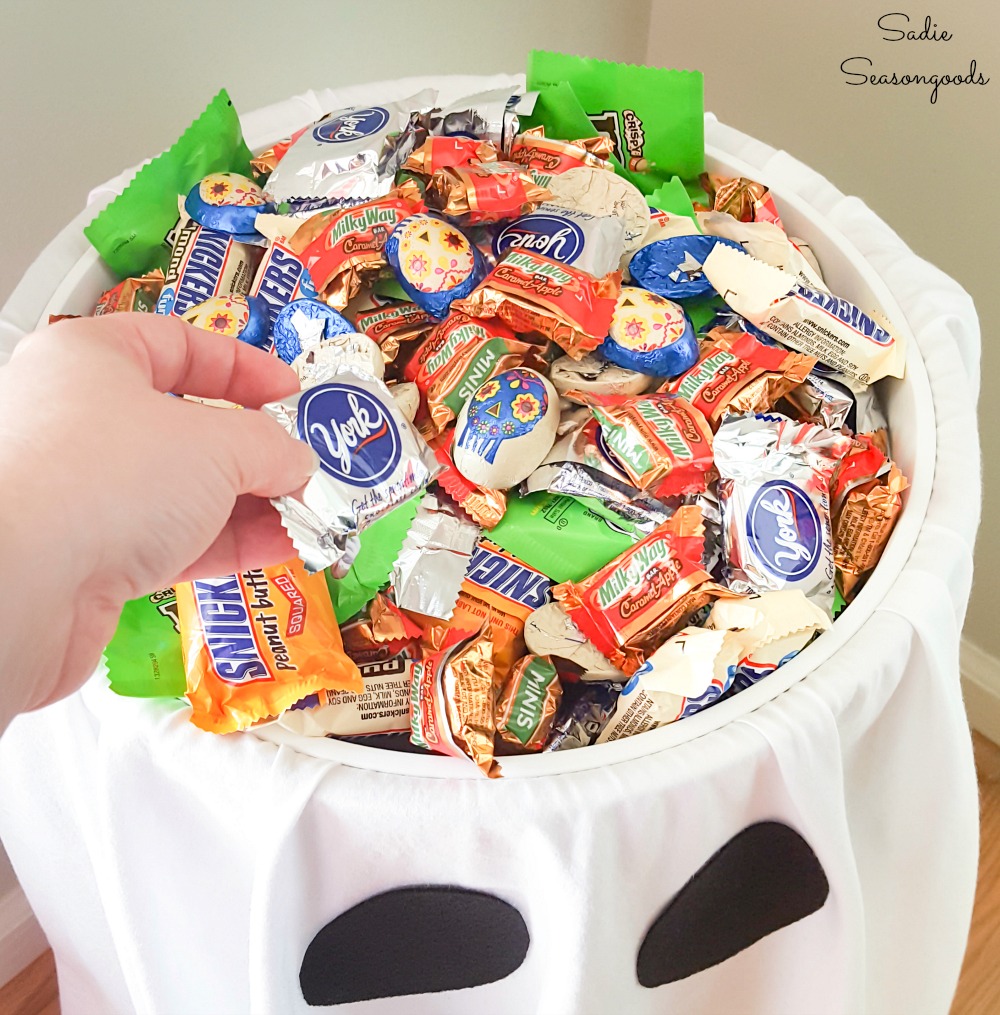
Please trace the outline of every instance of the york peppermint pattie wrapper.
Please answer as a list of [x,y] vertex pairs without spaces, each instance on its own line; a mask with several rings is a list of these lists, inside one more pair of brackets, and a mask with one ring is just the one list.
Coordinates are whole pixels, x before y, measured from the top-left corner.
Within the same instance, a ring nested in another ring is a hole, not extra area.
[[385,385],[355,367],[330,363],[328,370],[314,373],[310,387],[285,399],[263,406],[292,436],[309,444],[319,457],[320,467],[299,493],[273,499],[294,544],[310,572],[331,566],[339,577],[349,569],[357,548],[357,534],[398,505],[420,494],[440,469],[431,450],[403,415]]
[[886,376],[903,377],[906,350],[901,340],[851,303],[827,292],[802,285],[794,275],[764,263],[727,245],[718,244],[703,263],[704,274],[731,308],[769,335],[795,350],[814,357],[857,381],[868,384]]
[[737,417],[724,424],[714,437],[715,464],[720,474],[719,492],[723,513],[724,551],[730,589],[761,594],[769,590],[797,589],[828,612],[833,605],[835,572],[830,503],[830,482],[839,463],[852,446],[851,437],[813,424],[797,423],[777,414]]

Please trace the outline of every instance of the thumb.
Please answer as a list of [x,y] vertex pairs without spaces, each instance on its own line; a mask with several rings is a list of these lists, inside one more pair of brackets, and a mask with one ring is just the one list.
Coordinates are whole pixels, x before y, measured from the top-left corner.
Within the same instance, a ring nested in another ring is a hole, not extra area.
[[303,487],[319,466],[319,459],[310,446],[291,436],[277,421],[260,411],[251,409],[231,410],[196,405],[192,407],[213,413],[218,418],[213,421],[212,438],[218,448],[222,467],[230,478],[236,495],[252,494],[258,497],[271,498],[293,493]]

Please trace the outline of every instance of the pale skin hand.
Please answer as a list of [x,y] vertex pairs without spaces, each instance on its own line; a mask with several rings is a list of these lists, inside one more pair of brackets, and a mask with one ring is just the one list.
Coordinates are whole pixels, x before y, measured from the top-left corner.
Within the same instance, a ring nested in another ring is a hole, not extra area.
[[[296,554],[268,498],[299,490],[316,468],[315,454],[256,408],[298,390],[296,375],[279,360],[235,340],[201,331],[174,319],[145,314],[122,314],[59,323],[25,338],[0,373],[0,492],[4,506],[0,527],[0,578],[4,591],[0,622],[0,729],[16,712],[39,707],[71,693],[89,677],[113,633],[124,601],[193,577],[222,575],[288,560]],[[170,396],[167,391],[228,400],[247,407],[243,411],[210,407]]]

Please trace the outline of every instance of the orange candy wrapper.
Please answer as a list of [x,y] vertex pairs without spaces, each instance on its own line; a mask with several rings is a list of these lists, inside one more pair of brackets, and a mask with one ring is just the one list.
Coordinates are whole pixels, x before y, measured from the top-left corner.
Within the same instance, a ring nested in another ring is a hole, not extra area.
[[156,305],[164,284],[164,273],[159,269],[154,269],[147,274],[140,277],[127,278],[102,294],[95,307],[94,316],[102,316],[113,313],[126,312],[154,312]]
[[515,218],[535,210],[539,204],[550,196],[549,192],[535,182],[522,166],[509,162],[473,162],[464,166],[449,166],[438,170],[430,177],[424,197],[428,207],[466,226]]
[[621,289],[621,271],[598,278],[525,249],[512,249],[469,297],[452,303],[452,309],[480,318],[500,317],[516,332],[523,334],[536,333],[557,343],[573,358],[579,360],[599,346],[608,333]]
[[498,161],[497,149],[491,143],[475,138],[456,136],[432,136],[408,156],[403,166],[403,170],[429,176],[442,169],[454,167],[466,167],[473,163],[489,163]]
[[586,166],[614,171],[609,159],[613,149],[613,143],[610,138],[602,135],[596,137],[570,141],[545,138],[543,127],[537,127],[526,131],[516,137],[509,152],[511,161],[528,169],[544,184],[544,177],[560,174],[570,169]]
[[423,310],[413,303],[406,302],[397,304],[360,313],[355,317],[355,326],[358,332],[365,334],[379,345],[385,362],[389,363],[395,361],[402,346],[421,337],[437,323]]
[[322,690],[363,691],[364,686],[356,664],[345,654],[323,573],[308,575],[297,558],[288,564],[176,585],[178,613],[192,722],[202,730],[219,733],[237,731],[280,713],[304,697]]

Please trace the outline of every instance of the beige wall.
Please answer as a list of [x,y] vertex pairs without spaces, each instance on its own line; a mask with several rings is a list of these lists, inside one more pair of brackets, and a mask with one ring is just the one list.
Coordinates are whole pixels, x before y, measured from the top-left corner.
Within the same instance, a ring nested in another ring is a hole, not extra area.
[[[643,60],[649,0],[624,0],[612,5],[594,0],[507,0],[501,5],[458,4],[441,0],[294,0],[288,3],[223,4],[209,0],[174,0],[170,4],[72,3],[65,0],[0,0],[0,176],[4,195],[0,252],[0,305],[34,257],[63,224],[80,210],[90,188],[169,145],[219,88],[226,86],[238,110],[249,110],[307,89],[420,74],[523,71],[530,47],[558,48],[637,63]],[[0,900],[15,880],[0,848]],[[479,8],[488,16],[471,16]]]
[[[706,106],[722,120],[806,162],[847,193],[859,195],[920,254],[956,278],[975,299],[983,330],[981,426],[984,452],[985,510],[976,553],[977,574],[965,636],[993,655],[1000,658],[1000,629],[991,585],[1000,571],[1000,533],[991,523],[1000,502],[1000,398],[1000,336],[996,306],[998,297],[1000,122],[1000,15],[993,0],[942,0],[920,5],[901,2],[774,0],[754,5],[726,1],[705,6],[653,0],[647,63],[701,69],[706,78]],[[972,57],[992,81],[983,87],[942,88],[933,106],[926,86],[890,87],[850,86],[840,69],[842,59],[866,55],[879,70],[930,74],[967,71]],[[954,36],[949,42],[883,41],[877,18],[888,12],[907,12],[918,32],[926,15]]]

